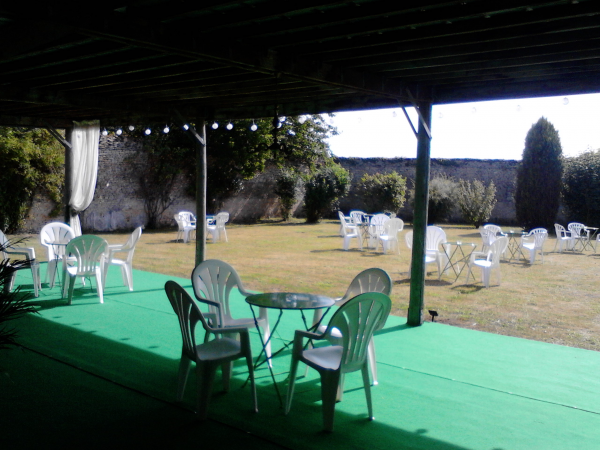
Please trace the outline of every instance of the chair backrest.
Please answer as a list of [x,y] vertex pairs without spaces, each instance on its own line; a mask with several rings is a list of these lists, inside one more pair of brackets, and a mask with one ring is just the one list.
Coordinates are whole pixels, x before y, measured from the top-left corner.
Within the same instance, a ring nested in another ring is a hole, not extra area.
[[403,229],[404,223],[401,219],[397,218],[392,218],[385,222],[383,226],[383,233],[391,238],[397,238],[397,233]]
[[223,318],[232,319],[230,304],[230,299],[232,291],[236,289],[245,292],[240,277],[232,266],[221,260],[212,259],[201,262],[192,272],[192,284],[196,298],[200,300],[205,299],[219,303],[219,308],[209,304],[210,312],[217,315],[219,321],[218,326],[222,326],[224,322]]
[[376,214],[372,217],[371,218],[370,223],[371,227],[375,227],[375,233],[379,235],[383,233],[384,228],[383,227],[386,222],[390,220],[390,217],[385,214]]
[[205,320],[197,304],[183,288],[174,281],[170,280],[165,283],[165,291],[173,309],[177,315],[182,335],[183,345],[182,352],[189,358],[195,361],[197,357],[196,353],[195,330],[197,323],[200,321],[205,329],[208,328]]
[[[65,253],[65,245],[75,237],[75,232],[69,225],[59,222],[54,222],[44,225],[40,232],[40,243],[47,248],[49,260],[54,259],[58,256],[63,256]],[[53,244],[64,244],[62,245],[51,245]]]
[[354,224],[360,224],[366,222],[366,213],[363,212],[358,210],[353,210],[355,211],[350,211],[350,215],[351,219]]
[[556,236],[558,238],[564,237],[568,237],[568,232],[565,228],[565,227],[559,224],[556,223],[554,224]]
[[581,223],[577,223],[573,222],[568,224],[568,229],[571,233],[573,237],[581,237],[581,232],[585,229],[585,225]]
[[347,226],[348,224],[344,215],[341,211],[338,211],[338,215],[340,220],[340,223],[342,228],[342,232],[343,236],[346,236],[348,234],[352,234],[350,230],[348,230]]
[[406,244],[409,249],[412,249],[413,235],[413,231],[408,231],[405,235],[405,240]]
[[498,267],[500,263],[500,257],[505,251],[508,245],[508,237],[503,236],[498,238],[490,245],[490,249],[487,257],[488,261],[491,261],[491,267]]
[[215,221],[217,228],[224,228],[226,222],[227,223],[229,219],[229,213],[227,212],[221,212],[216,215],[215,220]]
[[98,236],[92,235],[83,235],[72,239],[66,246],[66,253],[76,258],[77,262],[77,274],[82,276],[95,275],[97,266],[102,263],[108,248],[108,244],[106,240]]
[[503,234],[501,227],[497,225],[493,224],[485,224],[483,227],[483,229],[489,230],[495,234],[493,235],[499,234]]
[[343,297],[339,300],[337,304],[342,304],[346,301],[360,294],[368,292],[379,292],[389,296],[392,290],[392,281],[389,275],[385,270],[378,268],[370,268],[364,270],[355,276]]
[[482,240],[483,247],[486,248],[490,246],[497,238],[496,233],[494,230],[490,229],[483,227],[485,228],[479,229]]
[[529,236],[534,236],[535,248],[542,248],[545,241],[547,237],[547,230],[543,228],[537,228],[530,231]]
[[441,244],[446,242],[446,235],[444,231],[440,227],[434,226],[427,226],[426,237],[426,251],[439,251],[439,247]]
[[341,335],[341,345],[343,349],[340,369],[342,373],[358,370],[364,365],[369,343],[375,331],[380,330],[384,326],[391,309],[391,301],[388,295],[377,292],[368,292],[359,295],[349,300],[338,309],[331,319],[325,332],[326,340],[335,332],[336,336],[331,342],[340,342],[338,331]]
[[127,259],[128,263],[132,261],[136,245],[140,238],[142,233],[142,227],[140,226],[135,229],[129,237],[127,241],[120,251],[123,252],[128,252]]

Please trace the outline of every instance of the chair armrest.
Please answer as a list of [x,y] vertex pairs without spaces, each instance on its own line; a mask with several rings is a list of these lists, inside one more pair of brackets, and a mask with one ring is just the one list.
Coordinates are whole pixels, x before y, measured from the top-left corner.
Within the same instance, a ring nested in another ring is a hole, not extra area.
[[[221,306],[219,302],[213,301],[208,299],[196,297],[197,301],[219,308]],[[206,317],[206,314],[205,315]]]

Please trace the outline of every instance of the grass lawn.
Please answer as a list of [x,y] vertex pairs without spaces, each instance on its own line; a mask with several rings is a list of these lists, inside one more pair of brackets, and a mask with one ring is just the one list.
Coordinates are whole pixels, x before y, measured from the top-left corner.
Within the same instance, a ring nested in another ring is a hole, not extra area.
[[[466,270],[455,283],[454,276],[444,275],[439,282],[436,265],[429,264],[426,280],[424,318],[430,320],[427,309],[435,309],[439,315],[435,321],[456,326],[600,351],[600,284],[597,277],[600,270],[600,254],[593,253],[553,252],[555,239],[551,236],[546,242],[544,264],[537,257],[534,266],[522,260],[501,263],[502,282],[499,287],[494,272],[489,290],[483,287],[479,269],[473,270],[477,278],[466,283]],[[338,222],[328,221],[312,225],[296,221],[290,223],[268,222],[252,225],[227,225],[228,243],[207,244],[207,258],[227,261],[235,267],[247,289],[259,291],[288,291],[316,293],[336,297],[342,296],[353,277],[362,270],[371,267],[380,267],[389,273],[393,281],[393,314],[405,317],[408,306],[410,283],[408,272],[411,254],[404,242],[404,233],[412,228],[408,226],[400,234],[400,254],[387,254],[371,249],[358,251],[354,239],[349,251],[343,251]],[[188,278],[194,267],[195,240],[189,243],[175,242],[176,231],[144,232],[136,249],[133,268]],[[481,239],[477,230],[463,226],[443,225],[449,241],[474,242],[481,248]],[[26,245],[35,247],[40,259],[44,262],[46,253],[39,243],[39,236],[31,236]],[[128,234],[101,234],[112,244],[125,242]]]

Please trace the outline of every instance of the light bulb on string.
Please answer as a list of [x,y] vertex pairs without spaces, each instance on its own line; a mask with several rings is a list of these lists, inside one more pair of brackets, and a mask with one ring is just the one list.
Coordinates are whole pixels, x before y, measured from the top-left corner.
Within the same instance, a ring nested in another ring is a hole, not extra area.
[[109,135],[108,134],[108,132],[106,128],[105,127],[102,131],[102,135],[105,136]]
[[168,134],[170,131],[170,129],[168,125],[165,125],[164,130],[163,128],[163,132],[164,134]]
[[233,125],[231,122],[231,120],[227,125],[227,127],[226,125],[227,130],[232,130],[234,126]]
[[259,128],[258,127],[254,121],[253,119],[253,122],[251,126],[250,125],[250,129],[251,131],[255,131]]
[[148,128],[146,128],[144,132],[146,135],[150,135],[151,134],[151,130],[148,126]]
[[188,124],[184,124],[183,127],[183,128],[185,131],[189,130],[189,126]]
[[118,127],[115,132],[116,135],[120,136],[123,132],[122,128],[120,127]]
[[219,125],[218,122],[214,121],[211,126],[212,129],[214,130],[218,129]]
[[129,125],[129,128],[128,126],[129,131],[134,131],[135,128],[134,125]]

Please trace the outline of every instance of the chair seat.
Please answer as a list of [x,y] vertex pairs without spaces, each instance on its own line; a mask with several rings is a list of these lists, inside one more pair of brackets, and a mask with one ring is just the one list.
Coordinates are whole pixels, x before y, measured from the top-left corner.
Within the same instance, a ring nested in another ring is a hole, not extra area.
[[323,369],[336,370],[340,367],[341,360],[343,351],[343,347],[338,345],[328,346],[315,348],[304,351],[301,358],[309,365],[313,366],[317,366]]
[[475,259],[474,264],[480,267],[487,268],[491,267],[492,266],[492,262],[487,260],[476,260]]
[[226,359],[230,357],[233,358],[241,352],[241,345],[239,341],[229,338],[220,338],[198,345],[196,348],[197,355],[203,360],[207,361],[212,360],[219,360]]

